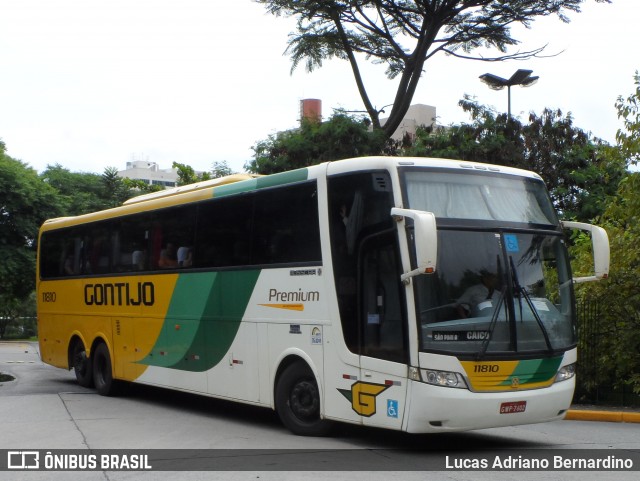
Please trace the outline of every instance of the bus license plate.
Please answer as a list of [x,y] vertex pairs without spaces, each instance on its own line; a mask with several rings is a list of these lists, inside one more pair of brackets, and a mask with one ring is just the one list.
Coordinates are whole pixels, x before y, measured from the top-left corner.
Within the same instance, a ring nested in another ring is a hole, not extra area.
[[520,413],[525,412],[526,406],[526,401],[518,401],[516,402],[505,402],[500,405],[500,414],[505,414]]

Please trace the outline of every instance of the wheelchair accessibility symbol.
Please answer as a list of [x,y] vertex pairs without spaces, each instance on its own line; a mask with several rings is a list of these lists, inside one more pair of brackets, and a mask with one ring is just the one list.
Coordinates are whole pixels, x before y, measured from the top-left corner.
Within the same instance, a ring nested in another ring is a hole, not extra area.
[[393,418],[398,418],[398,401],[396,400],[387,400],[387,416]]
[[505,234],[504,237],[506,245],[506,248],[507,252],[516,252],[516,253],[520,251],[518,239],[517,235],[511,234]]

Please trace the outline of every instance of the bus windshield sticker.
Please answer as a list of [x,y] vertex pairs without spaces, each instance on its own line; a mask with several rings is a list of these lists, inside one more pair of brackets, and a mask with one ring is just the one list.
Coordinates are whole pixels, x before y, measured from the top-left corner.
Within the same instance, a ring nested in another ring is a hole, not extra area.
[[470,331],[433,331],[433,341],[467,341],[486,340],[490,338],[490,331],[485,331],[474,330]]
[[506,248],[507,252],[512,252],[516,253],[520,251],[519,246],[519,244],[517,235],[513,234],[505,234],[504,237],[506,245]]
[[315,327],[312,329],[311,338],[311,344],[314,345],[321,345],[322,343],[322,333],[319,327]]

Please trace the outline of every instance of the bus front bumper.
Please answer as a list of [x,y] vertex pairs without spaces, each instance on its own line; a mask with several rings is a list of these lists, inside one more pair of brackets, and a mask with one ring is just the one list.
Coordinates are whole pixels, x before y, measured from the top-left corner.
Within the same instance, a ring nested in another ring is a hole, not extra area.
[[403,424],[403,430],[411,433],[448,432],[538,423],[563,419],[570,407],[575,387],[575,377],[542,389],[478,393],[467,390],[435,386],[415,381],[410,383],[408,400],[410,404],[408,412]]

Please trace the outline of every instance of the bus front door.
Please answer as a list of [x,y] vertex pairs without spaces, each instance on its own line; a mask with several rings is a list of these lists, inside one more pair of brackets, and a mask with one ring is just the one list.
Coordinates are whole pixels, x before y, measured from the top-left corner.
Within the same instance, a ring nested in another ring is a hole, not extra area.
[[397,245],[397,237],[394,231],[386,231],[368,237],[362,241],[359,258],[359,283],[360,363],[360,385],[355,387],[358,392],[354,394],[354,409],[358,409],[364,425],[397,429],[401,428],[406,403],[408,348],[404,294],[404,290],[400,280],[400,261]]

